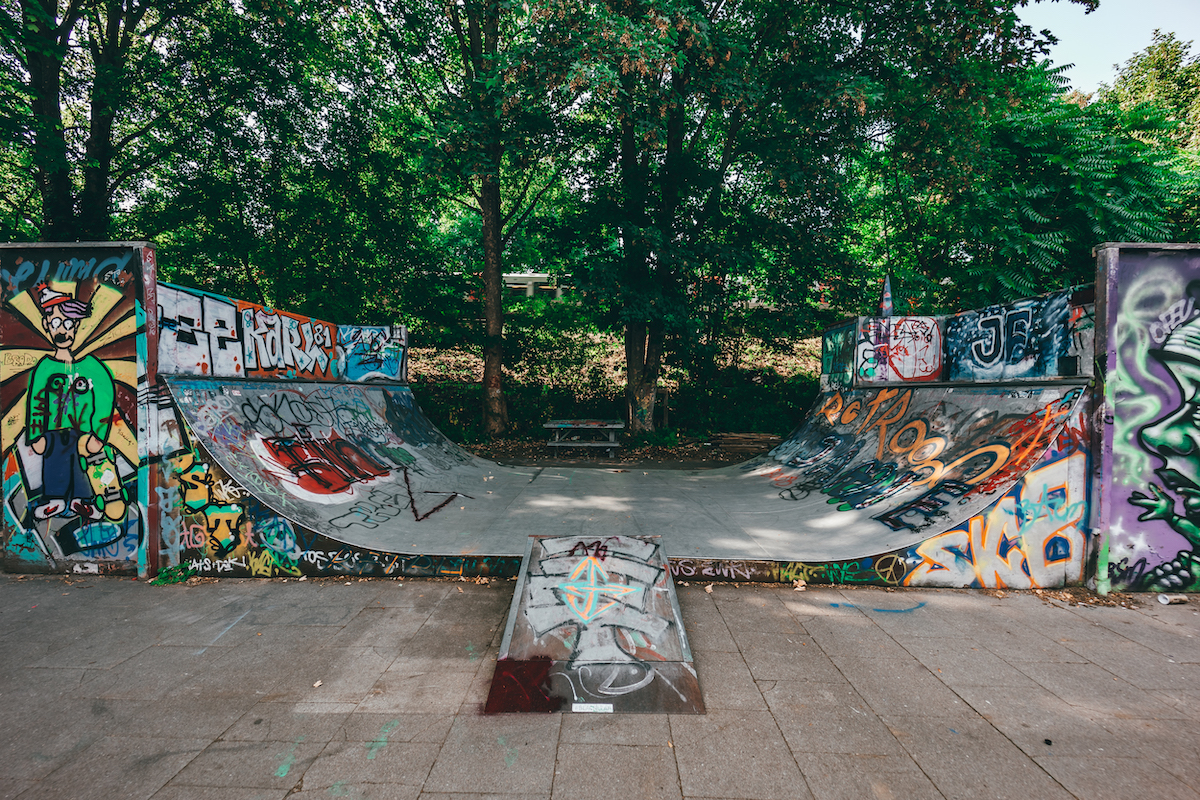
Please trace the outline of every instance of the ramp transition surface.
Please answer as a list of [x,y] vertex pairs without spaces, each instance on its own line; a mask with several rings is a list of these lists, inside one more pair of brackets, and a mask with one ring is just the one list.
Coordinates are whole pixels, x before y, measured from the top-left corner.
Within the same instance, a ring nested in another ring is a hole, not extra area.
[[[893,387],[829,392],[820,398],[802,425],[772,452],[733,467],[700,471],[515,468],[480,459],[455,446],[426,419],[406,386],[167,378],[167,382],[193,434],[224,470],[262,503],[289,521],[349,545],[385,552],[434,555],[521,555],[528,535],[573,536],[592,541],[613,537],[659,536],[673,558],[833,562],[910,548],[975,516],[1011,489],[1042,457],[1070,418],[1080,415],[1084,384],[995,387]],[[1043,496],[1022,499],[1059,513],[1049,484]],[[1085,483],[1086,459],[1067,459],[1065,465]]]

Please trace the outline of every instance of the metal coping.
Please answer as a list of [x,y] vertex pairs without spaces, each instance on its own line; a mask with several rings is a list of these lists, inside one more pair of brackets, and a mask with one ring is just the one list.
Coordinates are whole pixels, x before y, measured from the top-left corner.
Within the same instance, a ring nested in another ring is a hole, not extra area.
[[526,584],[534,540],[534,536],[527,536],[525,550],[519,570],[517,582],[507,618],[505,632],[500,647],[499,658],[507,657],[525,584]]

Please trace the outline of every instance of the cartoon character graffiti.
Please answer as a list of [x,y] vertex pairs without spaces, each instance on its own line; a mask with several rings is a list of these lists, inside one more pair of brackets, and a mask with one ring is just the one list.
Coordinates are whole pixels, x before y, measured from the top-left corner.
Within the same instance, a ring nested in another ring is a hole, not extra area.
[[81,322],[91,314],[91,306],[43,283],[31,291],[41,315],[41,324],[54,349],[38,361],[29,378],[26,432],[31,449],[41,457],[42,499],[33,509],[35,519],[46,519],[67,513],[89,520],[120,520],[125,516],[126,502],[114,462],[106,447],[115,412],[115,387],[112,373],[95,355],[76,356],[76,342]]
[[[1174,410],[1142,428],[1138,434],[1140,445],[1163,460],[1163,466],[1155,471],[1162,484],[1148,483],[1149,493],[1134,491],[1129,502],[1147,509],[1137,518],[1141,521],[1162,520],[1186,539],[1189,546],[1180,550],[1173,559],[1150,571],[1145,578],[1151,590],[1194,590],[1200,587],[1200,526],[1200,318],[1194,318],[1178,327],[1167,337],[1161,349],[1151,352],[1165,367],[1179,390],[1180,403]],[[1175,499],[1167,492],[1174,492],[1182,501],[1182,513],[1175,513]],[[1200,290],[1200,282],[1193,282],[1188,288],[1190,294]]]

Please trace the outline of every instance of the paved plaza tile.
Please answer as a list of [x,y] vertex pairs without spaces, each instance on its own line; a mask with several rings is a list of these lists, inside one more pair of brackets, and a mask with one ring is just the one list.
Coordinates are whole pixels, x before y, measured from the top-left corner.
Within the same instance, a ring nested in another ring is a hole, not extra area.
[[1029,593],[1009,592],[1004,598],[959,590],[900,590],[719,584],[679,586],[679,600],[706,706],[707,714],[482,714],[515,584],[435,580],[213,581],[157,588],[127,579],[0,575],[0,798],[154,798],[158,800],[301,800],[336,797],[384,800],[611,800],[616,797],[850,800],[854,798],[1200,798],[1200,600],[1167,608],[1140,596],[1136,608],[1067,606]]

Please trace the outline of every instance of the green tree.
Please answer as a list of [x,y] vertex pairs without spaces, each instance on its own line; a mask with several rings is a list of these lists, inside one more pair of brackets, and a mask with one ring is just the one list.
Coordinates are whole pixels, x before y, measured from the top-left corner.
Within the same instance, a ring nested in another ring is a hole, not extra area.
[[1167,137],[1178,147],[1200,153],[1200,54],[1190,55],[1192,43],[1179,41],[1172,32],[1164,33],[1160,30],[1154,30],[1152,44],[1130,58],[1120,70],[1112,86],[1101,85],[1098,101],[1115,103],[1127,109],[1144,104],[1151,104],[1165,111],[1168,119],[1177,124]]
[[1152,45],[1128,60],[1122,67],[1112,87],[1102,86],[1099,92],[1099,102],[1114,104],[1131,113],[1139,106],[1149,106],[1160,110],[1172,125],[1155,133],[1158,143],[1174,146],[1177,152],[1175,167],[1181,178],[1179,196],[1171,217],[1174,238],[1181,241],[1195,241],[1200,235],[1200,198],[1196,190],[1200,185],[1200,54],[1191,55],[1191,42],[1181,42],[1172,34],[1155,30]]
[[1016,76],[994,86],[992,104],[1001,111],[977,116],[972,127],[963,129],[957,142],[938,149],[945,162],[938,166],[910,158],[887,140],[866,155],[858,189],[862,237],[859,251],[864,261],[892,269],[900,276],[899,294],[913,301],[913,310],[934,311],[982,305],[1091,281],[1095,267],[1090,249],[1099,241],[1161,241],[1173,234],[1172,214],[1191,186],[1162,137],[1173,127],[1161,112],[1147,105],[1124,109],[1113,103],[1091,103],[1065,94],[1061,70],[1042,63],[1028,66]]
[[417,177],[417,166],[401,144],[414,134],[401,117],[377,113],[392,102],[390,88],[377,79],[383,68],[370,35],[372,19],[346,8],[296,4],[245,6],[210,31],[216,46],[192,60],[193,106],[206,123],[191,140],[189,151],[163,160],[151,174],[134,210],[116,219],[121,229],[157,239],[164,277],[198,287],[341,322],[388,323],[403,317],[418,334],[446,325],[464,291],[445,272],[445,264],[428,239],[425,208],[430,200]]
[[[187,91],[189,59],[210,45],[205,21],[222,9],[203,0],[147,0],[124,2],[81,0],[1,0],[0,5],[0,83],[6,91],[3,126],[6,188],[5,212],[14,233],[31,233],[32,227],[43,240],[105,239],[110,236],[111,213],[118,200],[131,198],[146,170],[185,144],[202,119],[193,112]],[[21,178],[22,169],[32,178],[37,203]]]
[[[755,295],[792,314],[814,316],[818,292],[841,304],[864,276],[853,260],[851,185],[873,149],[885,150],[908,175],[932,171],[958,172],[944,155],[978,119],[996,111],[988,89],[1026,64],[1042,40],[1020,23],[1007,0],[965,0],[932,4],[900,0],[864,6],[798,4],[763,0],[664,3],[615,2],[587,5],[589,26],[579,62],[595,110],[594,178],[585,188],[593,237],[584,263],[590,284],[612,300],[625,336],[628,414],[633,431],[651,427],[655,388],[669,338],[677,350],[714,351],[714,340],[739,300]],[[916,209],[898,206],[897,224],[916,232]],[[924,273],[933,273],[929,253],[915,250]]]
[[508,427],[507,403],[503,390],[504,336],[504,303],[503,267],[505,250],[537,210],[546,194],[559,186],[575,146],[565,110],[574,100],[563,88],[564,66],[558,16],[542,7],[502,0],[455,0],[446,4],[423,0],[375,0],[375,18],[396,63],[391,81],[403,98],[392,113],[406,113],[414,122],[414,136],[405,143],[419,157],[426,182],[444,206],[439,211],[443,222],[453,221],[455,207],[477,215],[484,310],[484,430],[487,436],[501,435]]

